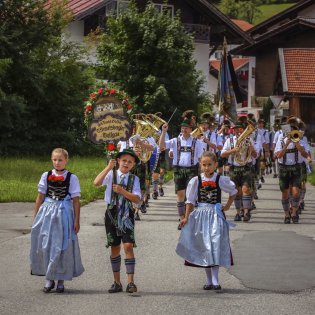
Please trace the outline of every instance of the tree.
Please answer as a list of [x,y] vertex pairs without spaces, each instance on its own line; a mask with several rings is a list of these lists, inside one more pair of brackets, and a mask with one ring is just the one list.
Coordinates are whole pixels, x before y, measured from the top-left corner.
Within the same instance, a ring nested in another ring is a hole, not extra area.
[[131,3],[127,11],[116,18],[112,17],[107,20],[107,31],[102,36],[98,51],[101,64],[101,68],[105,78],[118,83],[130,96],[135,97],[138,108],[147,113],[161,111],[169,116],[175,107],[182,111],[188,109],[197,110],[198,104],[202,104],[207,97],[201,90],[203,83],[200,75],[195,69],[195,62],[192,57],[194,47],[192,36],[186,33],[183,28],[178,15],[174,19],[166,12],[158,13],[152,4],[148,4],[143,12],[139,12],[135,4]]
[[72,151],[78,150],[78,145],[82,140],[81,129],[82,131],[83,117],[82,110],[84,101],[93,82],[92,72],[85,66],[77,61],[82,51],[72,43],[67,43],[62,40],[63,29],[69,22],[70,15],[60,1],[48,11],[44,9],[44,0],[5,0],[0,6],[0,108],[1,112],[0,133],[0,154],[47,154],[54,146],[65,146]]
[[263,4],[263,0],[222,0],[220,7],[221,11],[227,15],[229,17],[233,19],[243,19],[249,22],[249,23],[253,23],[254,19],[261,14],[261,12],[259,8],[259,6]]

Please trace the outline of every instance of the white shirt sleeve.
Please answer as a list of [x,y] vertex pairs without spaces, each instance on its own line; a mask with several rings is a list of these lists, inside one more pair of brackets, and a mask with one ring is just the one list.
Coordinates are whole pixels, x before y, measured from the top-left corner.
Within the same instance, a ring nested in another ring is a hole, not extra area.
[[197,198],[198,194],[198,176],[194,176],[189,182],[186,191],[186,204],[191,204],[195,205]]
[[41,178],[38,184],[38,192],[42,194],[46,194],[47,190],[47,178],[48,172],[46,172],[41,175]]
[[78,177],[76,175],[72,174],[71,173],[70,182],[69,191],[71,198],[78,197],[82,196],[81,195],[81,191]]
[[233,196],[237,194],[238,191],[237,190],[235,186],[235,183],[227,176],[220,176],[219,181],[219,185],[221,189],[221,190],[229,194],[229,196]]
[[139,176],[135,176],[133,188],[132,193],[133,194],[137,195],[141,200],[141,192],[140,185],[140,181],[138,177]]

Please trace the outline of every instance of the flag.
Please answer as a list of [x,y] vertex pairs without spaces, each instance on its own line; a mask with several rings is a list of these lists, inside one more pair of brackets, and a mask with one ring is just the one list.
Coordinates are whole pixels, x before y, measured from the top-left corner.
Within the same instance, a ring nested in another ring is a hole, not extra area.
[[233,74],[236,79],[234,71],[233,64],[228,62],[227,43],[224,37],[223,52],[221,59],[219,76],[218,81],[217,97],[217,101],[219,108],[220,113],[229,117],[233,122],[237,121],[237,110],[236,112],[237,105],[237,101],[235,93],[234,86],[236,87],[237,81],[233,80]]

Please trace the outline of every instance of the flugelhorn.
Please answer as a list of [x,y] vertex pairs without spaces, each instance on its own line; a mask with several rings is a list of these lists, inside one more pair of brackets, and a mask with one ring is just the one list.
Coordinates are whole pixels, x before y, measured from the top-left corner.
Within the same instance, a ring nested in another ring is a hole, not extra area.
[[288,134],[288,138],[290,138],[292,142],[296,143],[300,141],[301,140],[303,136],[303,132],[299,130],[291,130]]

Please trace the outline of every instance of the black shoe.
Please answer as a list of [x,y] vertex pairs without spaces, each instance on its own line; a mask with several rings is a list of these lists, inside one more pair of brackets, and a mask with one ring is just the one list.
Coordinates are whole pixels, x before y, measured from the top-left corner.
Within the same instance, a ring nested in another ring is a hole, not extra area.
[[240,210],[240,216],[243,217],[244,217],[244,210]]
[[128,284],[126,290],[126,292],[130,293],[134,293],[137,292],[137,288],[135,284],[131,282],[131,283]]
[[234,220],[235,221],[242,221],[242,219],[240,215],[238,214],[236,214]]
[[158,192],[156,191],[155,190],[152,194],[152,198],[156,200],[158,196]]
[[140,208],[141,213],[147,213],[145,202],[144,204],[143,202]]
[[263,188],[262,187],[262,185],[260,184],[258,184],[257,189]]
[[59,285],[61,286],[58,285],[56,289],[56,292],[59,293],[63,293],[65,289],[64,286],[65,285]]
[[305,205],[303,200],[300,204],[300,209],[303,210],[304,210],[304,207]]
[[277,178],[278,176],[279,175],[275,174],[274,173],[273,178]]
[[207,285],[205,285],[203,286],[203,290],[212,290],[213,289],[213,285],[211,284]]
[[260,179],[262,183],[266,183],[265,182],[263,175]]
[[253,197],[254,197],[255,200],[258,200],[259,199],[257,193],[255,192]]
[[122,286],[122,285],[115,282],[114,282],[111,287],[108,291],[110,293],[116,293],[121,292],[123,291]]
[[222,289],[220,285],[213,285],[213,286],[212,290],[217,291],[221,291],[221,289]]
[[291,218],[289,217],[285,217],[284,222],[284,224],[290,224],[291,222]]
[[139,215],[140,214],[136,213],[134,219],[138,221],[140,221],[141,220]]
[[243,221],[245,222],[249,222],[251,217],[250,213],[245,213],[244,216]]
[[164,196],[164,191],[162,187],[160,187],[159,190],[159,194],[160,196]]
[[44,293],[49,293],[55,286],[55,281],[52,281],[51,286],[49,287],[44,287],[43,290]]
[[299,216],[297,215],[291,217],[293,223],[296,224],[299,222]]
[[251,210],[255,210],[256,208],[256,206],[254,202],[252,202],[252,205]]

